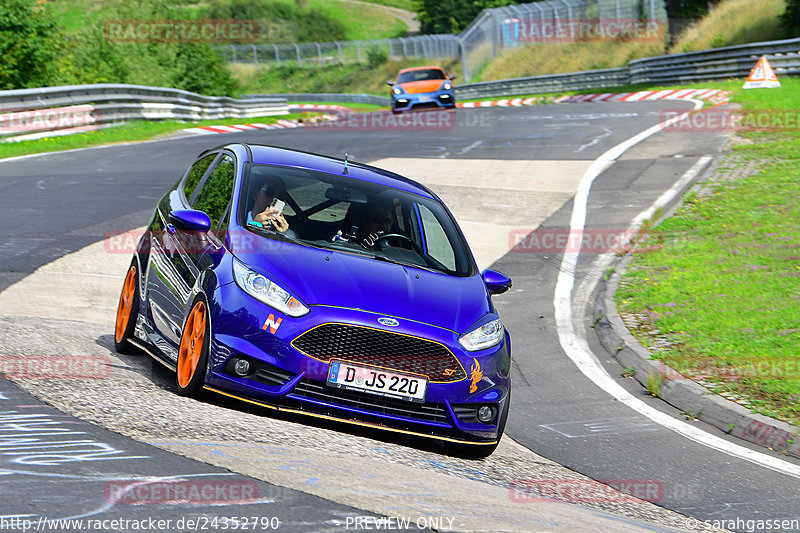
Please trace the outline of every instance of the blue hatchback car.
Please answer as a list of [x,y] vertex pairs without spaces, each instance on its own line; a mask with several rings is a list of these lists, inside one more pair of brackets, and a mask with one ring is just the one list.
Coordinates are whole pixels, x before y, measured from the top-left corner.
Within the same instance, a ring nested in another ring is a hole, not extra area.
[[497,447],[508,416],[511,390],[511,341],[490,298],[512,286],[510,278],[490,269],[479,273],[467,244],[451,213],[434,193],[419,183],[379,168],[330,157],[269,146],[232,144],[204,151],[160,201],[131,261],[120,298],[115,329],[116,349],[123,353],[141,349],[176,373],[178,393],[195,397],[205,389],[262,406],[458,443],[467,454],[487,456]]

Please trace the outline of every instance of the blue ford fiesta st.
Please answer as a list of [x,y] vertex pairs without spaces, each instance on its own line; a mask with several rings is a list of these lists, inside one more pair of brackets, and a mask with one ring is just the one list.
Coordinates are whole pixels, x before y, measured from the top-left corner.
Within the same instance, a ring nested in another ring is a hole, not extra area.
[[205,389],[267,407],[458,443],[466,453],[486,457],[495,449],[503,433],[510,405],[510,339],[490,298],[509,289],[512,280],[492,269],[479,272],[466,242],[451,213],[434,193],[417,182],[381,169],[341,159],[268,146],[231,144],[202,153],[173,188],[161,199],[132,259],[119,301],[115,332],[116,349],[122,353],[142,349],[175,372],[179,394],[197,396]]

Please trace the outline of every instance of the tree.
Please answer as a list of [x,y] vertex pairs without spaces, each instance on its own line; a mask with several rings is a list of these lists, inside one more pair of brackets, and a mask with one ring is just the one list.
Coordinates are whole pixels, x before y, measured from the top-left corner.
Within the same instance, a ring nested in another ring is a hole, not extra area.
[[800,31],[800,0],[786,0],[786,9],[781,18],[781,22],[788,31],[790,35],[797,35]]
[[673,19],[699,20],[709,12],[710,0],[666,0],[666,7],[668,18]]
[[484,9],[504,6],[515,3],[513,0],[418,0],[416,9],[420,23],[420,32],[428,34],[447,34],[458,33],[467,27]]
[[65,47],[65,41],[55,20],[46,9],[34,0],[1,0],[0,5],[0,90],[31,88],[57,85],[60,81],[59,68],[62,64],[62,53]]

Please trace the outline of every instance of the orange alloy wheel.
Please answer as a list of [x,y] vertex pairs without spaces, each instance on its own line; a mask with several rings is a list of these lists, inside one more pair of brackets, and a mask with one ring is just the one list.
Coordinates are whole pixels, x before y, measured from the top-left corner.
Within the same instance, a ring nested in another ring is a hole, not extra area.
[[203,301],[198,301],[192,309],[187,319],[181,339],[179,350],[177,368],[177,374],[178,384],[183,388],[188,386],[196,370],[198,362],[202,353],[205,337],[206,315],[206,309]]
[[115,339],[117,343],[121,343],[130,319],[130,313],[134,302],[136,286],[136,271],[135,266],[131,266],[127,274],[120,297],[116,318]]

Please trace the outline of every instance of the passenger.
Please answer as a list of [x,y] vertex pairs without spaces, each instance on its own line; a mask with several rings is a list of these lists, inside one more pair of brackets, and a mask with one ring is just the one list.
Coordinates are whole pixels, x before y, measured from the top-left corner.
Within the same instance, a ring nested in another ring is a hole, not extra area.
[[[285,197],[286,191],[285,185],[281,179],[275,176],[271,176],[264,180],[263,185],[255,187],[252,193],[254,204],[252,210],[247,212],[247,223],[257,225],[268,228],[272,228],[282,233],[289,231],[289,224],[284,217],[281,211],[270,207],[272,201],[276,198],[281,199]],[[292,231],[288,236],[294,236]]]

